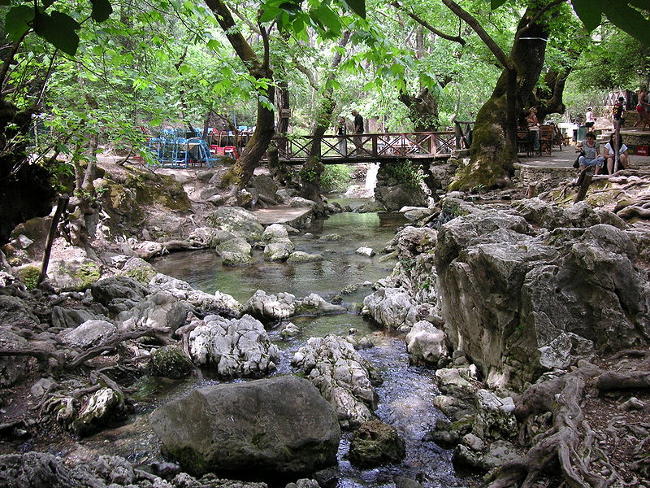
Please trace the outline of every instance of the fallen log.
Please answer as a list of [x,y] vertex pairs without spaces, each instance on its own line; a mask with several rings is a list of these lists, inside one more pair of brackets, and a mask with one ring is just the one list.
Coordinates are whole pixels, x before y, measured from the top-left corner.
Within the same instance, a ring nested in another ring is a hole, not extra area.
[[598,377],[596,385],[600,392],[604,392],[620,390],[635,389],[645,389],[650,388],[650,371],[632,371],[624,373],[610,371],[602,374]]

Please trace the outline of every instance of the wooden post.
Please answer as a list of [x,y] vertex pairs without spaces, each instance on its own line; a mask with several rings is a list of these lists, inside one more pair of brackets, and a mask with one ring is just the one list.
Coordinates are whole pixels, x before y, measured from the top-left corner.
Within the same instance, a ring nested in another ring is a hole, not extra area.
[[582,201],[586,196],[587,191],[592,181],[593,174],[590,168],[585,168],[580,174],[578,178],[578,191],[574,200],[574,204],[575,203]]
[[41,270],[38,281],[39,285],[44,280],[47,275],[47,270],[51,253],[53,242],[57,234],[57,229],[59,221],[64,212],[67,208],[69,199],[68,195],[58,197],[57,207],[52,220],[47,239]]
[[372,150],[371,150],[373,158],[378,156],[378,147],[377,134],[373,134],[371,137],[372,145]]

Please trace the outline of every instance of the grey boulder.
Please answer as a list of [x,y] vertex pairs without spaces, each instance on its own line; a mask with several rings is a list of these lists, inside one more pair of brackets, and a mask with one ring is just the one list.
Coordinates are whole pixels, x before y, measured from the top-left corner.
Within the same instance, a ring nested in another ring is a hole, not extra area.
[[340,438],[340,430],[334,410],[308,381],[292,376],[283,376],[273,378],[233,384],[223,384],[195,390],[187,397],[170,402],[154,411],[150,418],[153,429],[161,440],[163,452],[178,461],[184,469],[193,474],[202,474],[208,472],[249,475],[254,472],[258,476],[297,475],[307,474],[336,463],[336,455]]

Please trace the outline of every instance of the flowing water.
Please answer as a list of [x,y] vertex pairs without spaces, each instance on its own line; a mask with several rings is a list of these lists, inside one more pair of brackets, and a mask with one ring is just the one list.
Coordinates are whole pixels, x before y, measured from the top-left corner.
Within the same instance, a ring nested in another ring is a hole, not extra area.
[[[410,366],[403,338],[380,330],[358,314],[364,296],[371,292],[366,284],[353,293],[341,295],[349,313],[316,317],[295,317],[291,320],[301,328],[301,335],[288,342],[280,342],[277,333],[271,331],[270,336],[283,350],[278,374],[292,373],[290,362],[293,353],[310,337],[330,334],[345,335],[354,327],[360,335],[373,333],[376,346],[359,352],[382,372],[383,384],[375,388],[380,402],[376,412],[379,418],[397,428],[406,441],[407,455],[401,464],[360,471],[346,460],[350,434],[345,434],[339,449],[339,488],[394,486],[392,477],[401,476],[417,479],[427,487],[436,488],[464,486],[464,482],[456,477],[451,462],[451,451],[444,450],[424,438],[442,415],[432,404],[437,393],[431,369]],[[395,262],[379,263],[378,256],[369,258],[355,254],[357,248],[363,246],[371,247],[378,251],[394,236],[395,230],[403,222],[397,215],[343,213],[315,223],[307,232],[312,234],[291,236],[297,250],[324,254],[324,262],[295,264],[265,263],[260,251],[256,251],[254,265],[238,268],[224,268],[214,251],[179,253],[162,258],[154,264],[159,271],[187,281],[195,287],[211,293],[216,290],[228,293],[243,303],[259,288],[269,293],[289,292],[301,297],[313,292],[329,300],[345,287],[386,277],[390,272]],[[194,388],[211,384],[216,380],[195,379],[182,382],[164,381],[145,378],[139,384],[142,391],[142,402],[136,405],[137,413],[129,424],[116,429],[105,431],[85,441],[86,446],[101,451],[110,442],[110,453],[121,455],[136,463],[148,463],[160,459],[158,443],[148,424],[147,414],[158,405],[182,395]],[[318,237],[334,234],[341,235],[341,240],[323,240]]]

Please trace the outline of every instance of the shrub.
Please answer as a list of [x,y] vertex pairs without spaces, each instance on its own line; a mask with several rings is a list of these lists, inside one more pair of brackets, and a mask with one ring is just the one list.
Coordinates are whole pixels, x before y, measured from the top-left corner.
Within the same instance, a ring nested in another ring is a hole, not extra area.
[[327,192],[338,191],[344,191],[348,188],[352,172],[352,168],[347,165],[326,165],[320,180],[322,190]]

